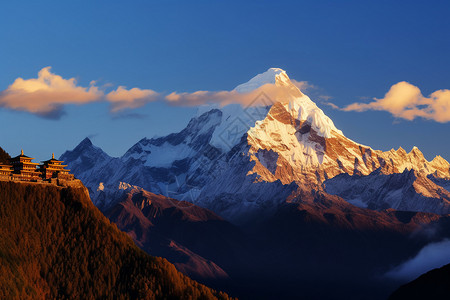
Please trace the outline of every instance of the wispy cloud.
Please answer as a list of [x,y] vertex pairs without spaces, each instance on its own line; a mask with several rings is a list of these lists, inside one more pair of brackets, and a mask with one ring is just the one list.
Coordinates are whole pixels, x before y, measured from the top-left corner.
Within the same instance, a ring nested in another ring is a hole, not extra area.
[[396,267],[387,273],[386,272],[386,276],[393,279],[409,281],[414,279],[427,272],[435,268],[438,268],[450,263],[450,240],[446,239],[440,242],[428,244],[423,248],[420,251],[416,256]]
[[235,90],[229,91],[198,91],[191,93],[180,93],[174,92],[166,96],[165,98],[171,105],[188,106],[196,106],[208,104],[218,104],[222,106],[233,103],[242,105],[243,106],[252,106],[262,93],[273,102],[281,102],[288,101],[291,95],[297,93],[300,97],[302,94],[299,89],[291,86],[277,86],[274,84],[265,84],[254,90],[244,93],[239,92]]
[[432,120],[443,123],[450,121],[450,90],[445,89],[436,91],[427,97],[423,96],[419,88],[407,82],[403,81],[393,85],[383,98],[380,99],[374,98],[372,102],[368,103],[353,103],[342,109],[345,111],[356,111],[360,112],[370,110],[388,111],[389,112],[396,117],[408,120],[413,120],[419,117]]
[[322,103],[328,106],[329,106],[334,109],[339,110],[339,107],[335,104],[331,102],[324,102]]
[[149,102],[157,100],[160,94],[152,90],[148,89],[133,88],[128,90],[124,86],[120,86],[115,90],[110,92],[106,95],[106,99],[112,104],[111,111],[116,112],[128,108],[137,108],[142,106]]
[[305,92],[309,91],[313,89],[317,89],[317,86],[314,85],[307,81],[298,81],[294,79],[291,78],[290,81],[298,88],[302,91]]

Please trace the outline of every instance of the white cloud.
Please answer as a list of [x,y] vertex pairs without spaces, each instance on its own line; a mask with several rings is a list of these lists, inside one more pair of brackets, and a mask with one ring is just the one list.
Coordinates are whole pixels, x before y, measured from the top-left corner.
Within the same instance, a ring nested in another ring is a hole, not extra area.
[[386,276],[390,278],[409,281],[414,279],[427,272],[433,269],[438,268],[450,263],[450,240],[446,239],[440,242],[428,244],[423,248],[420,251],[416,256],[396,267],[387,273],[386,272]]
[[353,103],[342,109],[345,111],[356,111],[360,112],[370,110],[374,110],[387,111],[396,117],[408,120],[413,120],[418,117],[437,121],[442,123],[450,121],[450,90],[440,90],[436,91],[427,97],[423,96],[419,88],[407,82],[403,81],[393,85],[383,98],[380,99],[374,98],[375,101],[368,103]]
[[323,104],[324,104],[331,107],[331,108],[336,109],[338,110],[339,108],[337,105],[331,102],[323,102]]
[[0,92],[0,107],[4,107],[9,109],[29,112],[47,118],[59,119],[64,113],[63,108],[65,104],[84,104],[96,101],[106,100],[111,103],[111,111],[116,112],[128,108],[136,108],[145,105],[147,102],[156,100],[159,95],[157,92],[147,89],[133,88],[129,90],[121,86],[105,95],[103,89],[110,87],[108,83],[101,88],[97,87],[95,81],[91,81],[88,87],[79,86],[74,78],[66,79],[58,75],[51,72],[51,67],[45,67],[38,72],[37,78],[26,79],[18,78],[5,90]]
[[104,95],[93,82],[89,87],[84,87],[78,86],[74,78],[65,79],[60,76],[55,74],[50,71],[51,67],[45,67],[39,71],[37,78],[27,79],[18,78],[5,90],[0,93],[0,106],[15,110],[25,111],[46,117],[57,118],[61,115],[63,104],[83,104],[98,100]]
[[137,108],[142,106],[149,102],[157,100],[159,94],[152,90],[146,89],[134,88],[127,90],[124,86],[119,86],[116,90],[112,91],[106,95],[106,100],[111,101],[112,108],[112,112],[116,112],[128,108]]

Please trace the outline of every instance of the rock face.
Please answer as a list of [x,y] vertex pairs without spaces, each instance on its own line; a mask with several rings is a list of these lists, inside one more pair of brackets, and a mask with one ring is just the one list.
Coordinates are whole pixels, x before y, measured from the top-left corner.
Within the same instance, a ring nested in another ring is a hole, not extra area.
[[439,155],[431,161],[426,160],[420,150],[415,147],[408,153],[401,148],[384,152],[357,143],[347,138],[343,134],[313,101],[295,86],[282,69],[271,69],[234,89],[239,93],[246,93],[269,87],[276,91],[268,96],[262,91],[251,106],[244,108],[238,104],[231,104],[221,108],[201,109],[205,111],[192,119],[184,130],[164,137],[149,139],[144,138],[132,147],[121,158],[111,158],[87,139],[74,149],[63,154],[61,159],[67,162],[75,175],[82,180],[89,189],[95,204],[101,208],[109,206],[107,194],[116,192],[121,182],[139,186],[155,193],[191,202],[214,211],[223,217],[236,223],[243,223],[252,218],[270,215],[298,189],[311,191],[324,189],[324,182],[341,174],[352,176],[367,176],[375,171],[380,175],[402,173],[406,170],[415,170],[423,184],[411,192],[421,194],[425,197],[413,197],[408,204],[396,207],[394,201],[374,200],[366,201],[372,208],[379,209],[395,207],[443,213],[447,211],[446,205],[435,204],[427,205],[428,194],[439,195],[437,202],[446,200],[447,194],[423,178],[430,174],[437,180],[450,179],[450,164]]

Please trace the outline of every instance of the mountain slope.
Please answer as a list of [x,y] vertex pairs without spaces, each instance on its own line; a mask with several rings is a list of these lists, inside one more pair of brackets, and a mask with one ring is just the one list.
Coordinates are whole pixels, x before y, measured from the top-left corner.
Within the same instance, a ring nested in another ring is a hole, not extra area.
[[395,300],[428,299],[448,299],[450,296],[450,264],[442,267],[428,272],[422,275],[418,278],[402,286],[393,293],[389,298],[389,300]]
[[[178,269],[216,287],[245,298],[264,298],[268,297],[293,298],[300,289],[304,298],[341,299],[380,299],[386,297],[396,285],[388,280],[381,281],[375,278],[414,254],[432,240],[450,236],[450,227],[443,222],[446,218],[435,214],[397,211],[391,209],[386,211],[375,211],[356,207],[337,196],[332,196],[322,191],[296,191],[286,204],[281,205],[273,216],[260,223],[251,223],[242,230],[231,225],[213,213],[189,203],[156,195],[135,187],[122,190],[118,200],[111,200],[116,204],[105,211],[106,215],[133,238],[140,247],[150,253],[163,256],[176,265]],[[433,237],[429,237],[432,231],[437,234]],[[371,297],[365,296],[371,290]]]
[[174,267],[164,259],[152,257],[137,248],[129,237],[114,226],[93,206],[84,188],[64,188],[48,185],[6,182],[0,182],[0,299],[16,299],[107,298],[125,299],[130,298],[148,299],[173,297],[178,298],[222,298],[227,297],[199,284],[176,271]]
[[239,229],[208,210],[194,205],[188,202],[180,201],[151,193],[135,187],[130,187],[122,192],[118,199],[114,201],[116,204],[104,211],[104,214],[122,230],[126,232],[140,247],[150,254],[167,258],[170,262],[174,263],[177,269],[193,278],[206,282],[214,280],[222,280],[228,278],[228,274],[219,266],[228,266],[233,262],[237,264],[240,259],[241,250],[244,239]]

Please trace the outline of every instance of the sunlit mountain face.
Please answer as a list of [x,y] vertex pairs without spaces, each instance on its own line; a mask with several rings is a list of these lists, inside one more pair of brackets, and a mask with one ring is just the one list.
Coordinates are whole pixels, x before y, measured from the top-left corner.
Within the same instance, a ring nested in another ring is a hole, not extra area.
[[199,280],[244,298],[260,297],[271,298],[276,296],[337,299],[386,298],[402,281],[384,276],[395,266],[415,255],[426,245],[450,236],[448,217],[450,210],[450,164],[439,156],[428,162],[416,146],[408,153],[404,149],[381,151],[348,139],[321,110],[282,69],[272,68],[237,87],[227,95],[236,96],[216,106],[202,106],[197,114],[182,131],[162,137],[140,140],[120,157],[111,157],[87,138],[72,150],[65,152],[60,159],[66,161],[76,177],[84,182],[95,205],[121,229],[127,232],[141,248],[151,254],[165,257],[176,265],[179,270]]

